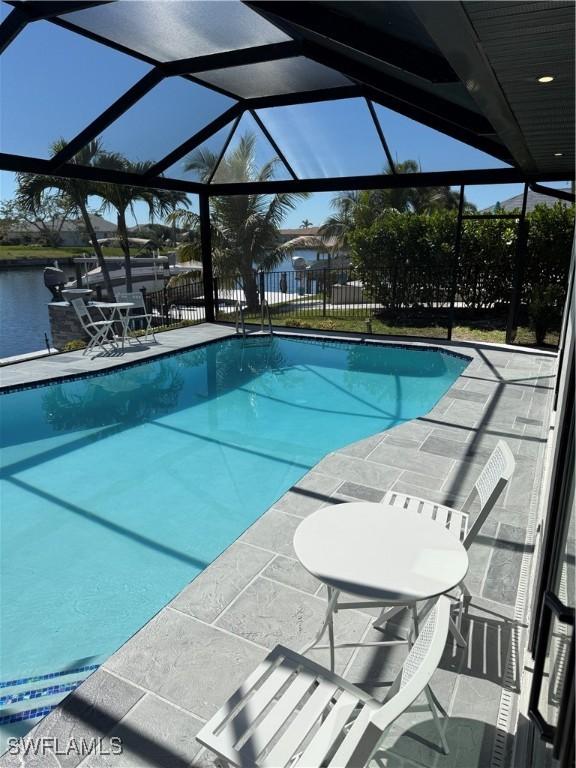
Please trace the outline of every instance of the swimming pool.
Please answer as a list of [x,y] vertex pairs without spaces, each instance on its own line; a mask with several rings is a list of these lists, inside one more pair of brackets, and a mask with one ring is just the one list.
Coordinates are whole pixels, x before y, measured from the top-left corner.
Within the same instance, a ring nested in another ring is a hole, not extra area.
[[[0,724],[20,733],[73,686],[134,633],[328,452],[428,412],[468,364],[468,358],[434,350],[274,336],[228,339],[109,373],[1,395],[3,464],[1,473],[2,525],[2,612],[0,682],[12,684],[0,688]],[[27,713],[19,723],[7,722],[21,712]],[[47,690],[34,697],[24,694]]]

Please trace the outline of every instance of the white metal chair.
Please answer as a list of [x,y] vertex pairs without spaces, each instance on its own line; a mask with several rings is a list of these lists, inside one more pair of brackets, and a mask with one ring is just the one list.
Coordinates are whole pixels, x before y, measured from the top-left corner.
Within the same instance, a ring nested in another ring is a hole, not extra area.
[[[444,526],[460,540],[465,548],[469,549],[513,474],[515,467],[515,459],[506,441],[499,440],[464,502],[460,511],[428,500],[391,491],[387,492],[382,502],[422,514]],[[468,512],[477,497],[480,503],[478,514],[472,526],[468,529],[470,516]],[[470,600],[470,593],[463,581],[459,586],[462,594],[461,598],[462,606]],[[460,611],[458,625],[460,630],[462,611]]]
[[[511,477],[515,468],[515,460],[509,446],[500,439],[494,449],[464,502],[461,511],[423,498],[388,490],[381,503],[403,508],[408,512],[421,514],[443,525],[460,540],[465,548],[469,549]],[[328,614],[348,609],[365,608],[369,605],[373,607],[382,607],[383,611],[374,625],[379,628],[407,606],[390,607],[386,603],[366,599],[338,601],[339,593],[333,592],[328,607]],[[456,623],[450,619],[450,631],[460,646],[466,646],[465,641],[461,634],[462,615],[471,597],[470,593],[463,581],[459,586],[460,593],[458,597],[459,610]],[[469,510],[477,497],[480,502],[480,508],[477,516],[469,531]],[[333,646],[332,618],[329,614],[326,622],[330,630],[330,641]],[[324,631],[315,640],[316,646],[324,633]]]
[[339,676],[300,655],[277,645],[245,682],[197,734],[198,741],[218,755],[220,764],[253,768],[257,766],[303,768],[319,766],[360,768],[367,764],[380,745],[387,728],[424,692],[440,735],[444,753],[449,752],[438,712],[447,715],[433,699],[428,684],[441,659],[447,637],[450,608],[448,598],[440,597],[433,605],[423,623],[422,628],[401,669],[382,703]]
[[99,347],[105,352],[107,352],[106,345],[110,345],[114,350],[116,347],[114,329],[114,321],[109,319],[105,319],[102,313],[100,313],[103,319],[99,320],[93,319],[87,306],[82,299],[73,299],[71,303],[74,309],[83,330],[89,338],[88,344],[82,353],[85,354],[90,351],[95,347]]
[[[388,491],[381,502],[400,507],[426,516],[445,526],[460,540],[465,548],[469,549],[485,522],[488,516],[512,475],[515,468],[515,459],[507,443],[501,440],[498,442],[464,502],[460,511],[419,497]],[[469,511],[476,497],[480,500],[480,509],[474,523],[468,532]]]
[[[129,311],[127,319],[127,331],[130,332],[130,327],[133,322],[142,320],[145,327],[145,335],[144,337],[147,341],[150,332],[154,341],[156,340],[152,324],[153,316],[147,310],[143,294],[139,291],[133,292],[122,292],[117,295],[117,302],[128,302],[134,305]],[[131,336],[134,338],[140,343],[140,339],[136,336]]]

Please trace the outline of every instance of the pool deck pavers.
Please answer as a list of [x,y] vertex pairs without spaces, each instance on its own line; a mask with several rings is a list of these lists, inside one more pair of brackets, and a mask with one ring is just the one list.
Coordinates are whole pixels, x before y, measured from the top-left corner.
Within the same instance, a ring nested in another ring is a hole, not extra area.
[[[380,501],[387,488],[396,489],[457,506],[461,504],[497,440],[506,439],[518,461],[515,474],[470,551],[470,570],[466,581],[474,597],[464,628],[469,648],[459,649],[450,642],[433,681],[434,691],[450,714],[446,734],[452,752],[446,757],[439,750],[429,711],[419,701],[391,728],[375,765],[397,768],[420,765],[436,768],[498,768],[515,765],[511,752],[514,718],[521,682],[520,652],[526,639],[524,584],[534,548],[533,530],[542,476],[556,366],[556,355],[498,346],[425,342],[471,356],[470,364],[432,411],[422,417],[328,454],[232,545],[25,737],[51,736],[66,745],[71,738],[103,738],[100,755],[4,755],[0,766],[41,766],[130,768],[134,766],[212,766],[213,758],[193,738],[201,727],[277,642],[299,650],[312,638],[324,615],[323,587],[297,563],[292,545],[293,532],[303,518],[324,505],[356,500]],[[401,662],[402,648],[389,653],[379,649],[345,650],[337,652],[337,671],[378,693]],[[89,370],[91,362],[75,353],[2,368],[3,385]],[[161,336],[163,352],[231,334],[231,328],[205,324]],[[347,642],[371,635],[371,613],[348,610],[336,616],[337,641]],[[112,736],[122,738],[123,754],[114,755]],[[326,651],[315,651],[314,657],[327,664]]]
[[0,389],[10,387],[52,381],[69,376],[105,371],[135,362],[140,362],[156,357],[178,351],[185,347],[199,344],[234,334],[234,329],[229,326],[204,323],[198,325],[164,332],[156,335],[157,342],[143,340],[139,343],[135,341],[125,345],[124,351],[120,349],[107,355],[97,351],[86,354],[81,350],[44,356],[0,366]]

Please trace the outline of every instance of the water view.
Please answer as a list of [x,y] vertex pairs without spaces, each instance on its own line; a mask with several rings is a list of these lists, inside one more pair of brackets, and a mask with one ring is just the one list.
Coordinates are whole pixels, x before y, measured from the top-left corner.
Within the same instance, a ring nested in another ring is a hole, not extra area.
[[47,304],[50,299],[50,295],[43,282],[43,268],[4,269],[0,273],[0,358],[43,350],[46,346],[45,333],[50,343],[50,329]]

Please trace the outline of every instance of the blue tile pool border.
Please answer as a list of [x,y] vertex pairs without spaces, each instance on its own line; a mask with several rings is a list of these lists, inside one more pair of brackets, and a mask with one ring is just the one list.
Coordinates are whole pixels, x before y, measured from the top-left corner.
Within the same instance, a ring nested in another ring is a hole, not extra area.
[[48,714],[59,705],[55,703],[56,704],[49,705],[42,707],[1,716],[0,717],[0,725],[4,725],[9,723],[13,723],[31,719],[42,718]]
[[99,668],[100,664],[93,664],[91,665],[86,665],[68,670],[63,670],[51,673],[47,673],[42,675],[38,675],[5,681],[0,681],[0,689],[4,688],[13,687],[18,685],[31,684],[60,677],[64,676],[73,675],[83,672],[88,671],[92,672]]
[[17,703],[36,699],[47,696],[51,696],[57,694],[70,692],[76,689],[84,680],[85,678],[69,683],[48,686],[38,689],[32,689],[2,696],[0,696],[0,710],[9,705]]
[[[179,349],[159,353],[142,360],[126,362],[103,370],[62,375],[27,383],[0,386],[0,396],[17,392],[24,391],[77,380],[96,378],[131,368],[142,366],[160,359],[164,359],[181,355],[190,351],[226,341],[236,340],[241,341],[247,338],[260,338],[260,335],[251,335],[244,337],[240,333],[228,336],[206,340],[196,344],[190,344]],[[440,342],[437,346],[416,341],[402,343],[392,342],[382,339],[374,339],[350,337],[329,337],[320,335],[294,334],[283,332],[275,332],[272,336],[286,339],[321,344],[327,343],[338,344],[346,344],[371,345],[415,351],[435,351],[470,363],[473,359],[472,356],[444,348]]]

